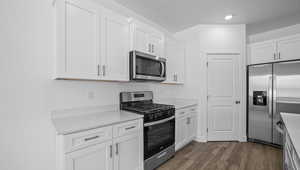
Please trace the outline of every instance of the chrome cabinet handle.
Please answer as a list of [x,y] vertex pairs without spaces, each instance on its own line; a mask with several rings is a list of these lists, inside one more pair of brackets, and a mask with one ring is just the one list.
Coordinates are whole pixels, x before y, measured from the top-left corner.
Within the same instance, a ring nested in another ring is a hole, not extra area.
[[110,158],[112,158],[112,145],[110,145]]
[[154,45],[152,43],[152,53],[154,53]]
[[189,126],[191,119],[189,116],[187,119],[187,123]]
[[135,128],[137,126],[133,126],[125,128],[125,130],[129,130]]
[[151,52],[151,44],[149,42],[148,47],[148,52]]
[[99,138],[99,136],[94,136],[92,137],[83,139],[86,141],[86,142],[92,140]]
[[103,76],[106,76],[106,66],[104,64],[102,67]]
[[119,145],[120,144],[116,143],[116,155],[120,154],[119,153]]
[[97,75],[100,76],[100,65],[98,63],[97,68]]

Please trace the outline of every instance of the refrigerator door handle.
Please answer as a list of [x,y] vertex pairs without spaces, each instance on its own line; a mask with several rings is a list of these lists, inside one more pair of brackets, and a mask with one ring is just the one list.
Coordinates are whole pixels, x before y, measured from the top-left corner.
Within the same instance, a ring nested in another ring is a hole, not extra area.
[[269,117],[272,117],[272,83],[273,79],[272,76],[270,76],[268,82],[268,108],[269,106],[268,113]]
[[273,75],[273,114],[276,114],[277,112],[277,79],[276,75]]
[[278,121],[275,126],[277,131],[281,134],[284,134],[283,125],[282,121]]

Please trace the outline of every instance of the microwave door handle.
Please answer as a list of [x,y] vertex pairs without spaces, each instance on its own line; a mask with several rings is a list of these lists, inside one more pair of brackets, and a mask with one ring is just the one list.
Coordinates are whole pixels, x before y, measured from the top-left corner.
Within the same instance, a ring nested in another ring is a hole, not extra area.
[[163,62],[160,62],[162,69],[162,71],[160,77],[163,77],[164,75],[165,70],[165,66]]

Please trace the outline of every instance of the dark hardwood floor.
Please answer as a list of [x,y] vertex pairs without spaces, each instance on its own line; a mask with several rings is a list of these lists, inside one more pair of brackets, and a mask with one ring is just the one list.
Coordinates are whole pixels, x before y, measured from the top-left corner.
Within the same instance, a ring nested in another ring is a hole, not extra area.
[[176,153],[175,157],[170,160],[161,166],[158,170],[282,170],[282,150],[273,147],[260,144],[252,143],[226,142],[215,142],[201,143],[193,142]]

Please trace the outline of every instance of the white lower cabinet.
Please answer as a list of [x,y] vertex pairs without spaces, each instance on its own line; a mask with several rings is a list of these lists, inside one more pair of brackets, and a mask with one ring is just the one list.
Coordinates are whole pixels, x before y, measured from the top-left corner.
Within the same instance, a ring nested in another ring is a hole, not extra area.
[[176,151],[183,147],[195,139],[197,131],[197,112],[195,107],[191,107],[189,108],[188,108],[176,110],[175,121],[176,121],[175,130],[175,149]]
[[[141,119],[101,128],[67,135],[59,135],[57,139],[57,170],[143,170],[143,120]],[[120,133],[116,133],[107,138],[108,135],[103,134],[111,134],[117,132],[116,129],[122,130],[122,136]],[[70,140],[74,146],[73,149],[70,150]],[[110,131],[106,133],[99,133],[99,131]],[[128,132],[124,131],[128,130]]]
[[187,133],[186,117],[182,117],[180,118],[176,119],[175,138],[175,149],[177,150],[183,146],[187,138],[187,136],[186,131]]
[[111,152],[112,142],[110,141],[99,144],[83,149],[67,154],[66,155],[66,170],[112,170],[112,157]]
[[114,166],[114,170],[141,170],[143,165],[143,150],[139,149],[144,147],[141,146],[140,140],[141,140],[139,135],[137,134],[133,134],[135,135],[130,135],[118,138],[119,139],[114,140],[115,149]]

